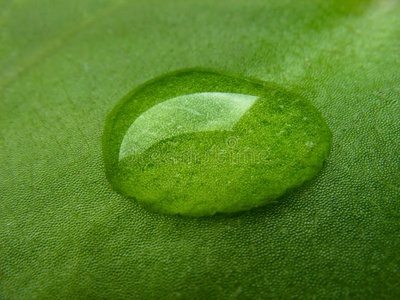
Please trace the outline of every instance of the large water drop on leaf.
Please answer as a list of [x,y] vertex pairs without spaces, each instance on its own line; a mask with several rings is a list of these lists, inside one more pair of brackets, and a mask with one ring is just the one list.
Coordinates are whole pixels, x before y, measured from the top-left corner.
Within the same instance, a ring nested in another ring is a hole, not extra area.
[[317,175],[330,150],[332,137],[330,130],[319,112],[309,101],[274,84],[252,80],[204,70],[193,69],[170,73],[150,81],[135,89],[123,98],[108,116],[103,139],[103,150],[107,177],[115,190],[124,195],[135,198],[141,204],[154,212],[195,216],[211,215],[217,212],[237,212],[270,203],[285,193],[287,189],[296,187]]

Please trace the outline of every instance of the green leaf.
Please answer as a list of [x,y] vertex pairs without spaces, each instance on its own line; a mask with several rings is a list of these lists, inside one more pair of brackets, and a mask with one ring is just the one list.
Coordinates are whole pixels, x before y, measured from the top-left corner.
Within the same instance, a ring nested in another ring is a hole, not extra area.
[[[400,120],[400,37],[399,1],[310,1],[263,1],[259,0],[183,1],[179,0],[121,1],[35,1],[22,0],[0,2],[0,299],[152,299],[167,298],[198,299],[244,299],[329,298],[396,299],[400,294],[400,176]],[[150,213],[135,202],[114,192],[106,180],[101,141],[106,116],[123,96],[134,87],[164,73],[188,67],[210,68],[239,76],[273,82],[307,98],[321,111],[333,133],[333,149],[321,173],[316,179],[280,198],[277,204],[229,217],[188,218]]]

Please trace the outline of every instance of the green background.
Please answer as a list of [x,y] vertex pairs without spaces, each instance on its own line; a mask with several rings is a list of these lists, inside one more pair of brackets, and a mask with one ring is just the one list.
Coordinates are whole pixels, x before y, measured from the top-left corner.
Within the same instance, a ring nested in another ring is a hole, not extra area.
[[[400,103],[400,5],[398,1],[257,1],[238,0],[226,1],[55,1],[1,0],[0,8],[0,299],[139,299],[176,298],[187,299],[350,298],[389,299],[400,295]],[[229,217],[189,218],[159,215],[145,211],[136,202],[115,193],[106,180],[101,150],[101,141],[105,117],[122,96],[139,84],[167,72],[188,67],[206,67],[236,75],[275,82],[310,99],[322,113],[333,132],[334,142],[331,154],[319,176],[311,182],[281,198],[278,204]]]

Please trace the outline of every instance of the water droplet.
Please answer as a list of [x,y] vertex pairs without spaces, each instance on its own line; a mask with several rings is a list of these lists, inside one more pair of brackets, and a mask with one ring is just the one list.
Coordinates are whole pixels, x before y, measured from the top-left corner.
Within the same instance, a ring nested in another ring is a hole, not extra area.
[[133,197],[150,210],[161,213],[200,216],[241,211],[273,202],[289,188],[296,187],[317,175],[330,150],[332,135],[322,116],[309,101],[285,90],[275,84],[250,80],[210,71],[191,69],[167,74],[146,83],[127,94],[116,106],[107,118],[103,139],[103,152],[107,177],[114,189],[123,195]]

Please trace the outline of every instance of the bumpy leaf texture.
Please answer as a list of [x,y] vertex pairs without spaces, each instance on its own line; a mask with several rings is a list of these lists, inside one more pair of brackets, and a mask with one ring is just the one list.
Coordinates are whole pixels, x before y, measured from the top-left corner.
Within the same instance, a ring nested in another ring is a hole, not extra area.
[[[280,1],[239,0],[203,1],[34,1],[23,0],[0,2],[0,196],[0,299],[142,299],[173,298],[191,299],[324,298],[394,298],[400,295],[400,144],[400,4],[396,1]],[[215,69],[227,73],[275,82],[310,99],[322,113],[333,132],[333,148],[321,174],[306,185],[283,196],[276,204],[228,217],[224,215],[198,219],[149,213],[131,199],[122,197],[113,191],[106,180],[101,152],[101,138],[106,115],[120,98],[135,86],[170,71],[195,66]]]

